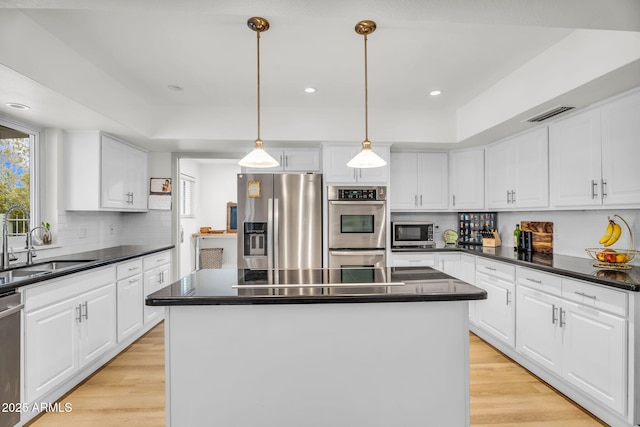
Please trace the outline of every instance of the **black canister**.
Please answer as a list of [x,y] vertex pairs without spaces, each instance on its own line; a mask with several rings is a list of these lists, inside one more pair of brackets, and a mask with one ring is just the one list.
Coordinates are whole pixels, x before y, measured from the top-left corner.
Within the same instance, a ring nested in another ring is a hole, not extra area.
[[533,252],[533,239],[532,232],[528,231],[524,232],[523,233],[523,240],[522,238],[523,250],[526,252]]

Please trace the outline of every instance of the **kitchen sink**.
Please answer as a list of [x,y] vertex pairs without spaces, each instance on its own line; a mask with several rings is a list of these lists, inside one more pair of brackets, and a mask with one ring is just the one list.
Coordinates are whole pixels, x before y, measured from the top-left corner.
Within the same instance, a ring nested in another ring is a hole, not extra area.
[[46,271],[57,271],[63,269],[74,267],[89,263],[95,260],[73,260],[71,261],[51,261],[43,263],[38,264],[34,264],[22,267],[15,270],[26,272],[33,271],[43,272]]
[[26,266],[23,266],[4,271],[0,271],[0,284],[7,283],[14,280],[24,279],[25,278],[47,274],[87,264],[96,261],[94,260],[66,260],[64,261],[49,261],[38,264],[34,264]]

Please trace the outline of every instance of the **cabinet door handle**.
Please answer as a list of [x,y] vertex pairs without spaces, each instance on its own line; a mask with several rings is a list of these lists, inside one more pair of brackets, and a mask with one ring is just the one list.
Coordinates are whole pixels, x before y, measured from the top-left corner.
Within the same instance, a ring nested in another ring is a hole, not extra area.
[[511,191],[507,190],[507,204],[511,203],[510,198],[510,192]]
[[76,321],[79,323],[83,322],[82,321],[81,308],[81,304],[79,304],[77,305],[79,306],[75,307],[76,311]]
[[566,312],[566,311],[561,308],[560,309],[559,323],[560,327],[564,327],[566,324],[565,318]]
[[506,295],[506,305],[510,305],[511,303],[511,291],[509,290],[507,290]]
[[452,195],[452,206],[455,206],[456,204],[456,200],[455,202],[456,196],[454,195]]
[[85,303],[81,305],[84,306],[84,314],[82,314],[82,318],[83,316],[87,321],[88,319],[88,301],[85,301]]
[[418,194],[414,195],[414,204],[417,208],[418,206],[418,195],[416,195]]
[[594,295],[592,295],[586,294],[582,292],[574,291],[575,294],[592,299],[597,300],[597,297]]
[[541,284],[542,284],[542,281],[541,280],[537,280],[532,278],[526,278],[526,280],[534,283]]
[[554,305],[552,305],[552,324],[555,324],[558,319],[557,318],[557,313],[558,307],[557,307]]
[[288,167],[288,155],[285,155],[285,167]]
[[420,206],[424,205],[423,204],[423,196],[421,193],[420,198]]
[[598,184],[596,180],[592,180],[591,184],[592,190],[592,199],[595,199],[597,196],[597,188]]
[[280,165],[283,165],[283,157],[281,154],[279,157],[279,161]]
[[602,196],[601,194],[602,199],[606,198],[607,197],[606,188],[607,182],[603,179],[601,180]]
[[516,201],[515,194],[516,194],[515,190],[512,190],[511,193],[511,197],[512,203],[515,203]]

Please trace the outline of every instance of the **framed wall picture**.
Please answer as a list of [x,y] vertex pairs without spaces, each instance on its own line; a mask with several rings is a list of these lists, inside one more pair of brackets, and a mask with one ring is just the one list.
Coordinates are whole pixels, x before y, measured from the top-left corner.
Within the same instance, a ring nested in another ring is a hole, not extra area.
[[170,195],[172,190],[171,178],[150,178],[150,194],[161,194]]
[[261,181],[257,180],[253,181],[248,181],[247,186],[247,194],[249,198],[260,198],[261,196]]
[[237,233],[237,203],[231,202],[227,202],[227,220],[226,233]]

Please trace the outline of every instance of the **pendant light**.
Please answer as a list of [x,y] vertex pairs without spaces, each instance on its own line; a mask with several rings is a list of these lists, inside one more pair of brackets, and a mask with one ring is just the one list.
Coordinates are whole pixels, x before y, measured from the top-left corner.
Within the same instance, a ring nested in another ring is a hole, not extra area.
[[260,34],[269,29],[269,23],[266,19],[259,17],[252,17],[247,22],[248,27],[252,30],[256,32],[257,38],[257,140],[256,138],[254,149],[237,163],[241,166],[255,168],[266,168],[279,166],[279,163],[270,155],[264,150],[263,142],[260,137],[260,50]]
[[347,167],[360,168],[371,168],[386,166],[386,161],[376,154],[371,147],[371,143],[368,138],[368,79],[367,36],[375,31],[376,27],[376,22],[369,20],[364,20],[355,25],[355,33],[364,36],[364,52],[365,74],[365,138],[362,144],[361,151],[347,163]]

